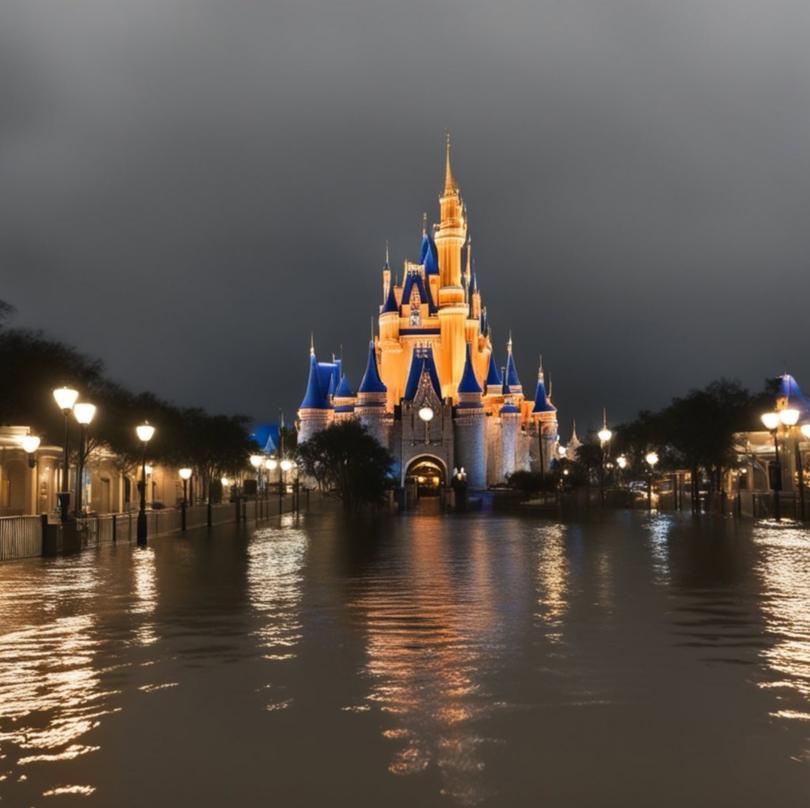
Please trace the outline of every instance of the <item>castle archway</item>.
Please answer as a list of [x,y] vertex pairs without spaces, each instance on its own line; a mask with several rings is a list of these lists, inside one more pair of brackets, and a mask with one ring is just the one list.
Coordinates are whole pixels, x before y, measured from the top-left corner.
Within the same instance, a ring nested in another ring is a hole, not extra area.
[[438,497],[447,484],[447,472],[442,461],[438,458],[428,455],[422,455],[412,460],[408,465],[405,477],[405,484],[408,489],[414,491],[419,498],[426,497]]

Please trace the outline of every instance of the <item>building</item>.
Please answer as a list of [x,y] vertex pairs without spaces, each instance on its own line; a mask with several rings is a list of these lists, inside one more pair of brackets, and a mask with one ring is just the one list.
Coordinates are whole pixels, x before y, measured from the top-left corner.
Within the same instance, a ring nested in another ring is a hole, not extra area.
[[448,137],[439,222],[429,230],[425,216],[418,262],[405,261],[401,277],[394,277],[387,256],[382,271],[381,303],[378,311],[379,335],[369,343],[364,376],[354,392],[340,359],[319,362],[311,344],[307,388],[299,409],[299,442],[303,442],[333,422],[355,417],[395,455],[400,484],[416,486],[423,494],[446,487],[454,470],[463,471],[470,489],[478,490],[504,482],[515,470],[549,468],[558,442],[556,409],[546,392],[542,365],[533,391],[527,392],[520,381],[512,338],[507,339],[503,364],[499,362],[472,259],[466,209],[451,167],[450,142]]
[[805,515],[810,516],[810,440],[806,433],[810,418],[810,403],[793,376],[786,373],[779,378],[779,386],[774,403],[774,412],[779,413],[785,410],[794,410],[798,412],[796,423],[789,425],[780,422],[774,431],[764,429],[735,434],[734,447],[738,465],[728,473],[725,483],[727,495],[739,495],[743,514],[754,516],[773,516],[773,496],[778,496],[781,502],[781,510],[784,515],[800,515],[801,499],[805,499]]

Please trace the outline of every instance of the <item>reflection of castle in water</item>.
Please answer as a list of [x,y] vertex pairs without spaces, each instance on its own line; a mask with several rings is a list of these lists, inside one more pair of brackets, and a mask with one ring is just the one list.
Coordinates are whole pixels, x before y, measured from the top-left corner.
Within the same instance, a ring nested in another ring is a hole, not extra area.
[[440,200],[440,221],[430,232],[425,222],[418,262],[405,261],[402,278],[393,277],[387,257],[382,274],[382,303],[379,310],[379,336],[369,346],[365,373],[356,392],[352,390],[340,359],[319,363],[312,346],[307,390],[299,410],[300,425],[299,440],[303,442],[334,421],[357,418],[397,458],[401,483],[414,476],[446,485],[451,469],[464,468],[470,488],[477,490],[501,481],[518,469],[549,468],[558,439],[556,410],[547,392],[541,365],[534,394],[526,396],[518,375],[511,337],[508,341],[505,365],[498,366],[490,326],[473,264],[467,226],[467,213],[451,168],[448,139],[444,188]]
[[469,527],[465,575],[459,573],[442,521],[426,517],[420,519],[402,569],[384,581],[357,581],[347,606],[360,616],[367,635],[365,671],[371,682],[367,698],[392,720],[382,733],[394,745],[389,770],[398,775],[417,774],[435,766],[440,775],[442,792],[461,804],[475,804],[489,796],[484,761],[486,746],[499,741],[481,734],[482,722],[505,706],[493,701],[486,685],[498,675],[507,627],[502,598],[491,556],[492,551],[484,522],[472,522]]

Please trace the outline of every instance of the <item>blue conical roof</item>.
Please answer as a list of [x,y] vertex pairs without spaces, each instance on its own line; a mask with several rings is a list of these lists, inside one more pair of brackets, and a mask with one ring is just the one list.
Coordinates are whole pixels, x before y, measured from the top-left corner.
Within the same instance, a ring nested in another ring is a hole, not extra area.
[[393,283],[389,285],[389,291],[382,310],[382,313],[398,312],[398,308],[394,290],[394,285]]
[[376,358],[376,354],[373,341],[370,341],[369,348],[367,366],[365,372],[358,390],[358,394],[367,393],[386,393],[387,389],[379,375]]
[[471,347],[469,343],[466,346],[466,355],[464,371],[458,389],[458,393],[482,394],[482,389],[476,378],[473,368],[471,356]]
[[510,348],[508,355],[505,376],[505,381],[511,387],[520,387],[521,385],[517,372],[512,352]]
[[485,385],[487,389],[487,392],[497,393],[502,384],[502,381],[493,352],[490,356],[490,361],[487,376],[485,380]]
[[323,393],[319,381],[319,367],[314,352],[310,354],[310,364],[308,382],[304,398],[300,406],[301,409],[329,409],[330,406]]
[[538,377],[534,405],[532,411],[533,413],[550,412],[555,412],[556,408],[548,399],[544,383],[543,375],[541,371]]
[[424,265],[426,275],[439,274],[437,251],[435,244],[427,232],[423,232],[422,242],[420,250],[420,264]]
[[353,398],[354,394],[350,386],[346,375],[344,373],[335,394],[335,398]]

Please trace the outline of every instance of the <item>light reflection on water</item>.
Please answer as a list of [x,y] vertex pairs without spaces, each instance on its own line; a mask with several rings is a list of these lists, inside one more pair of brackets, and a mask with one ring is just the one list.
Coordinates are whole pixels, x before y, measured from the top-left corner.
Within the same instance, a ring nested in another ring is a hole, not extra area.
[[[251,534],[230,527],[152,542],[144,551],[125,545],[65,558],[0,565],[0,796],[7,805],[220,805],[238,788],[240,805],[571,805],[802,804],[810,784],[810,532],[795,527],[738,525],[729,520],[695,522],[678,516],[614,514],[563,524],[503,516],[413,517],[347,524],[332,514],[296,520],[288,516]],[[127,771],[156,771],[156,776],[129,778]]]

